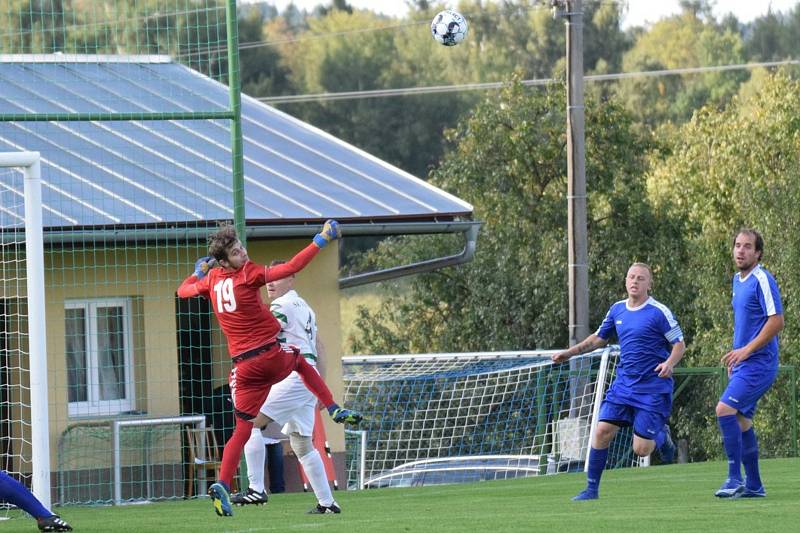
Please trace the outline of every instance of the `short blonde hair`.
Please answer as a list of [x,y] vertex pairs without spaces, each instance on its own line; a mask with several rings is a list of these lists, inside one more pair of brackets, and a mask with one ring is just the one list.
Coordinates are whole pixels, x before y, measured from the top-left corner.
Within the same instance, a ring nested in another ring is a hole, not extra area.
[[637,267],[643,268],[647,270],[652,280],[652,271],[651,267],[647,264],[642,262],[635,262],[628,268]]

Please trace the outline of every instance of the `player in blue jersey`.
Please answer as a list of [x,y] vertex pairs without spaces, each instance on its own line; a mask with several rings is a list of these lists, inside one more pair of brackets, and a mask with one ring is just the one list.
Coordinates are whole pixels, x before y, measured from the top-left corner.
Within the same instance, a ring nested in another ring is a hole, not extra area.
[[673,384],[673,369],[684,356],[685,345],[681,328],[669,309],[648,295],[653,281],[650,267],[643,263],[633,263],[626,274],[627,299],[616,302],[611,306],[598,330],[576,345],[551,357],[554,362],[561,363],[572,357],[605,346],[616,332],[621,351],[615,379],[602,403],[588,458],[587,487],[572,500],[590,500],[599,498],[599,482],[607,460],[609,446],[620,427],[634,426],[633,452],[640,457],[648,456],[658,447],[664,463],[673,462],[675,450],[666,422],[671,412]]
[[[759,264],[763,254],[763,238],[754,229],[742,229],[735,235],[733,243],[733,259],[739,272],[732,277],[732,303],[734,320],[733,349],[720,359],[728,370],[729,382],[716,407],[716,413],[729,466],[728,477],[714,495],[723,498],[752,497],[765,497],[766,493],[760,478],[758,463],[758,445],[752,422],[758,400],[765,394],[777,377],[778,365],[778,335],[784,325],[783,310],[779,290],[774,277]],[[742,464],[747,477],[742,479]]]

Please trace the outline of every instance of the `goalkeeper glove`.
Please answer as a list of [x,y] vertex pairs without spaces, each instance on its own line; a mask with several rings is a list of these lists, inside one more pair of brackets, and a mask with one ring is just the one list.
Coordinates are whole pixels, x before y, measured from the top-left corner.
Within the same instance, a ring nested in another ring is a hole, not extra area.
[[197,261],[196,260],[194,274],[200,281],[214,265],[215,267],[216,260],[210,256],[200,257]]
[[314,236],[313,242],[321,249],[325,247],[329,242],[338,238],[341,236],[341,231],[338,223],[334,220],[327,220],[323,226],[322,231]]

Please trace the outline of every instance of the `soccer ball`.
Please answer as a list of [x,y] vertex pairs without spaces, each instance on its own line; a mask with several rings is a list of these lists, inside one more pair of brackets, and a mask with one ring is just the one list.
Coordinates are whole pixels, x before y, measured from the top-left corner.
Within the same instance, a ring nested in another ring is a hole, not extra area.
[[453,46],[463,41],[467,34],[468,28],[468,24],[465,18],[459,13],[453,10],[445,10],[438,13],[431,22],[431,32],[435,40],[441,44],[447,46]]

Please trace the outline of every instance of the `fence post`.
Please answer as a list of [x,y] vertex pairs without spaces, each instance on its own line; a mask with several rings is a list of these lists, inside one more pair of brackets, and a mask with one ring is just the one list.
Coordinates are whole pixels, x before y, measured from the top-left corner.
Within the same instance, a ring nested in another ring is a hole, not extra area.
[[798,399],[797,390],[797,376],[796,367],[793,365],[788,367],[789,369],[791,383],[790,387],[792,400],[790,403],[791,427],[792,445],[791,450],[794,457],[798,457],[798,422],[797,403]]

